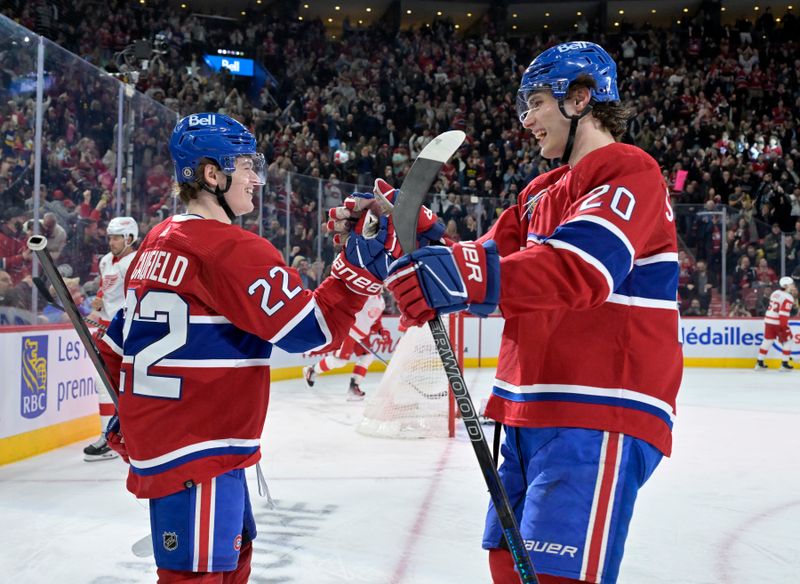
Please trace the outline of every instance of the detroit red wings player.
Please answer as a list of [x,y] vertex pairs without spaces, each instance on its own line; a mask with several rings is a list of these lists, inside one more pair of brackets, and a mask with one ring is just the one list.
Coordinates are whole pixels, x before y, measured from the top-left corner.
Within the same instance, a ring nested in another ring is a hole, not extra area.
[[780,279],[779,284],[782,287],[771,294],[768,310],[765,315],[765,326],[764,339],[759,349],[756,370],[768,369],[764,361],[772,345],[777,341],[781,348],[782,356],[781,370],[790,372],[793,368],[789,362],[792,343],[792,336],[788,321],[798,293],[794,280],[787,276]]
[[[100,338],[114,316],[125,304],[124,282],[127,271],[135,256],[134,243],[138,240],[139,234],[138,223],[131,217],[117,217],[110,220],[106,229],[110,251],[99,261],[100,283],[98,293],[92,302],[92,309],[99,313],[98,320],[101,326],[97,331],[96,338]],[[112,459],[118,456],[107,444],[104,433],[110,419],[114,414],[114,405],[106,391],[100,390],[98,394],[101,434],[98,440],[84,448],[84,460],[89,462]],[[97,387],[101,387],[98,382]]]

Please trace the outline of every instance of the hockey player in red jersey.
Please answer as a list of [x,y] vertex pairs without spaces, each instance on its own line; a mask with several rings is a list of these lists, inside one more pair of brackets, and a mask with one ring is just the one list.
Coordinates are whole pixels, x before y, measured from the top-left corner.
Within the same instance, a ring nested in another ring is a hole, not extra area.
[[[99,261],[99,290],[92,302],[92,308],[97,314],[100,326],[95,334],[96,341],[101,338],[111,319],[124,304],[125,298],[124,279],[135,253],[134,243],[138,240],[138,225],[132,217],[117,217],[110,220],[106,228],[110,251]],[[102,433],[98,440],[84,448],[84,460],[90,462],[115,458],[119,455],[106,444],[105,430],[111,417],[115,412],[113,402],[106,391],[98,391],[101,428]]]
[[[480,241],[420,249],[395,261],[386,282],[407,321],[420,324],[438,313],[465,310],[484,316],[498,306],[505,320],[495,381],[485,414],[503,424],[505,433],[499,472],[542,584],[587,582],[609,584],[616,582],[636,495],[664,455],[670,455],[676,396],[682,375],[682,354],[678,336],[676,233],[669,195],[657,163],[639,148],[616,142],[627,126],[628,110],[619,103],[615,62],[600,46],[587,42],[571,42],[551,47],[535,58],[524,74],[518,94],[518,111],[522,125],[533,133],[546,159],[560,159],[562,165],[534,179]],[[494,509],[490,504],[483,541],[495,584],[519,583]]]
[[381,282],[358,262],[370,262],[371,256],[359,236],[352,237],[334,262],[332,274],[313,292],[302,288],[298,273],[286,265],[280,253],[266,240],[231,224],[234,218],[253,211],[253,194],[264,182],[264,160],[251,133],[240,123],[222,114],[200,113],[184,117],[174,128],[169,145],[186,213],[171,217],[154,227],[145,237],[125,279],[125,308],[116,314],[99,346],[119,392],[119,412],[109,425],[107,440],[130,464],[127,487],[137,497],[150,499],[151,528],[159,582],[246,583],[256,530],[243,469],[259,462],[260,444],[269,398],[270,356],[274,346],[297,353],[340,346],[367,297],[381,291]]
[[756,370],[762,370],[768,368],[764,361],[772,345],[777,342],[781,348],[782,356],[781,371],[792,371],[793,367],[789,362],[791,355],[793,336],[788,322],[798,294],[799,293],[792,277],[787,276],[780,279],[779,284],[782,287],[771,294],[768,308],[764,318],[765,326],[764,339],[759,349]]
[[359,388],[374,357],[373,353],[368,348],[371,335],[378,335],[387,341],[391,341],[389,331],[383,328],[381,317],[385,308],[384,298],[380,295],[369,296],[364,306],[355,317],[355,322],[341,346],[336,352],[323,358],[312,366],[303,367],[304,378],[309,387],[314,386],[316,375],[344,366],[347,362],[354,361],[354,366],[348,390],[348,400],[353,401],[363,400],[365,393]]

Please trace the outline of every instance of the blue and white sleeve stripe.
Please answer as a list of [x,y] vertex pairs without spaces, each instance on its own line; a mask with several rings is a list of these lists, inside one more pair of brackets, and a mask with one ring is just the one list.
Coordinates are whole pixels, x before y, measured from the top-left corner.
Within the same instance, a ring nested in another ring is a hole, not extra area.
[[323,347],[330,343],[333,337],[321,311],[313,299],[285,326],[271,339],[274,344],[289,353],[299,353],[312,351]]
[[577,255],[600,272],[607,282],[610,295],[625,279],[633,266],[634,249],[627,237],[617,226],[605,219],[592,215],[582,215],[560,226],[545,242],[554,248],[567,250]]

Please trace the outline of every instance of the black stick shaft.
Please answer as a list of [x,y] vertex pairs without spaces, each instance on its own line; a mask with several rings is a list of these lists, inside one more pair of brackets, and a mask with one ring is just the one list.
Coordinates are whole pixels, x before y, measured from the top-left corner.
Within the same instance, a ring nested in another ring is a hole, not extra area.
[[492,458],[492,454],[486,441],[480,421],[469,394],[450,340],[440,315],[428,322],[460,414],[473,447],[501,524],[506,541],[517,568],[521,582],[525,584],[538,584],[531,559],[519,530],[518,524]]
[[103,360],[82,317],[79,312],[65,283],[46,248],[47,240],[44,236],[36,235],[29,238],[27,245],[36,255],[57,296],[84,346],[91,361],[105,389],[108,393],[116,407],[118,407],[118,397]]

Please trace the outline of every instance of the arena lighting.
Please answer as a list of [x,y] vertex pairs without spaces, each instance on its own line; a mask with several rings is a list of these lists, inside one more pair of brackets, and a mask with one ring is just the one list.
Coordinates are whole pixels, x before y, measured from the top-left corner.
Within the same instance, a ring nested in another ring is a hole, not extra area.
[[619,12],[620,15],[623,15],[624,14],[624,10],[622,9],[620,9]]
[[442,11],[437,11],[437,16],[442,16],[443,12],[442,14]]
[[410,15],[411,13],[412,15],[412,11],[411,9],[407,9],[406,12],[406,14]]
[[582,16],[582,12],[581,11],[577,11],[576,15],[578,16]]
[[372,10],[372,8],[371,7],[367,7],[366,10],[366,12],[371,12]]
[[336,6],[333,8],[337,11],[340,11],[341,9],[341,7],[337,5],[338,6]]
[[469,12],[465,15],[469,18],[473,17],[472,16],[472,13],[470,12]]
[[[656,13],[656,9],[651,9],[651,13],[654,14]],[[721,9],[724,10],[724,7]]]
[[512,16],[512,18],[518,18],[518,14],[517,13],[513,13]]
[[301,14],[299,17],[298,15],[298,20],[302,21],[303,20],[303,16]]

